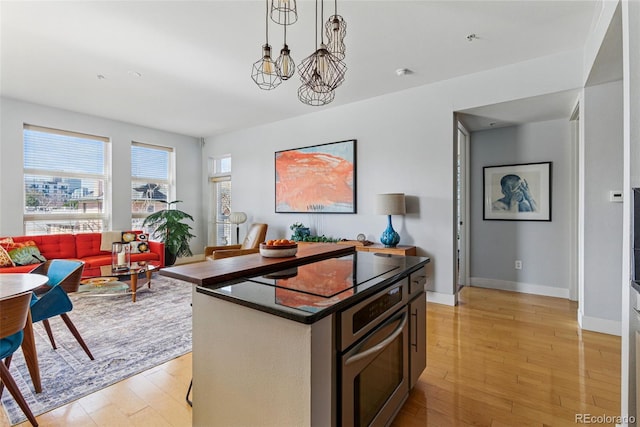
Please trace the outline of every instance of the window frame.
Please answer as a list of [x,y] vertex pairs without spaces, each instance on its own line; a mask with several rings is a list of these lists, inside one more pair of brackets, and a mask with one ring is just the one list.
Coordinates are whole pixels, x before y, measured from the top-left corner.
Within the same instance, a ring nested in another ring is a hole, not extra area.
[[[23,231],[25,235],[36,235],[28,232],[28,223],[46,221],[58,222],[63,221],[75,221],[98,220],[102,221],[102,230],[110,229],[111,223],[111,186],[112,182],[111,175],[111,139],[107,137],[85,133],[52,128],[24,123],[22,136],[23,148],[23,173],[22,178],[23,186],[22,197]],[[102,174],[85,173],[25,167],[24,151],[26,147],[25,132],[28,130],[51,134],[98,141],[103,144],[103,154],[104,162]],[[39,213],[27,212],[27,176],[36,176],[43,177],[99,180],[103,180],[102,212],[91,213],[81,212]],[[89,230],[77,229],[73,227],[72,233],[100,232],[97,230]],[[70,232],[66,230],[47,234],[60,234]]]
[[[229,205],[231,208],[232,202],[232,158],[230,154],[223,155],[209,158],[208,170],[210,191],[209,222],[209,227],[208,240],[210,244],[216,246],[225,244],[232,244],[233,240],[233,231],[228,218],[218,221],[218,207],[220,195],[217,187],[224,182],[229,182]],[[220,226],[223,230],[223,234],[221,237],[218,232]],[[224,163],[228,160],[228,166]],[[225,165],[229,169],[224,169]]]
[[[167,185],[167,202],[175,200],[176,190],[176,170],[175,149],[172,147],[136,141],[131,141],[131,159],[133,159],[133,155],[132,151],[134,146],[155,150],[163,151],[169,153],[168,160],[168,164],[167,179],[147,178],[134,177],[133,172],[130,168],[131,174],[131,191],[136,183],[145,184],[151,179],[158,183]],[[133,212],[133,198],[132,196],[130,201],[131,209],[131,223],[132,229],[137,229],[133,221],[142,219],[142,220],[154,212]],[[145,230],[150,232],[152,230]]]

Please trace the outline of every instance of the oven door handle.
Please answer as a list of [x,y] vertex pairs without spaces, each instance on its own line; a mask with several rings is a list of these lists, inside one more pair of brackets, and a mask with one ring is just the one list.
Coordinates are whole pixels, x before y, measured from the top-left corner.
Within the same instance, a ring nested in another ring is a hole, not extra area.
[[[402,333],[405,325],[407,321],[407,314],[405,310],[402,315],[402,319],[400,325],[394,330],[395,331],[382,341],[369,349],[361,353],[357,353],[356,355],[352,356],[345,361],[345,365],[349,365],[357,362],[381,351],[386,347]],[[366,342],[365,340],[360,346],[364,345]]]

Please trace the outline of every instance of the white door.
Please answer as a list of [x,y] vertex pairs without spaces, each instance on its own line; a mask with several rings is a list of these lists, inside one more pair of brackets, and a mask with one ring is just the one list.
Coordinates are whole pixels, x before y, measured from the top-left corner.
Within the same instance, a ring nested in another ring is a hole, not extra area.
[[468,237],[469,229],[467,220],[469,215],[468,190],[469,183],[468,176],[468,163],[469,133],[458,121],[457,142],[457,192],[456,196],[457,200],[457,238],[456,281],[456,292],[463,286],[469,285],[469,275],[468,260],[469,244]]

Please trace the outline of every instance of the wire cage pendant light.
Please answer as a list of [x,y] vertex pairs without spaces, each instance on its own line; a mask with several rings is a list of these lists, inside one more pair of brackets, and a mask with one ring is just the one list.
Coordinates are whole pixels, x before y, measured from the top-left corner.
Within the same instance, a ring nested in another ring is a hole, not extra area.
[[290,25],[295,23],[298,18],[296,0],[272,0],[271,7],[271,19],[276,23],[283,25]]
[[284,27],[284,42],[283,47],[280,52],[280,56],[277,58],[276,63],[278,70],[280,76],[282,80],[287,80],[293,76],[295,72],[295,63],[292,57],[291,58],[290,50],[287,44],[286,38],[286,34],[287,24]]
[[[298,71],[302,84],[298,90],[298,99],[305,104],[315,106],[325,105],[333,101],[335,97],[335,89],[345,81],[347,67],[344,61],[346,48],[343,41],[346,36],[346,23],[342,17],[337,14],[337,0],[334,0],[335,12],[324,25],[324,0],[320,0],[320,15],[318,9],[318,0],[315,1],[315,51],[298,65],[294,61],[287,43],[287,27],[298,20],[297,4],[296,0],[272,0],[269,7],[269,0],[265,0],[266,4],[265,23],[265,43],[262,47],[262,57],[252,65],[252,79],[263,90],[273,90],[284,81],[288,80]],[[283,46],[277,59],[273,61],[271,47],[268,40],[269,18],[284,27],[284,39]],[[327,45],[323,37],[326,32]]]
[[[321,41],[315,52],[303,60],[299,68],[299,72],[302,83],[311,90],[316,93],[325,94],[331,93],[330,96],[321,97],[326,102],[320,103],[315,101],[316,98],[321,98],[319,95],[314,96],[301,88],[298,93],[300,101],[309,105],[325,105],[333,100],[335,96],[334,90],[344,82],[346,70],[347,70],[346,64],[328,50],[325,44],[321,29],[320,34]],[[318,9],[316,0],[316,46],[318,46],[317,42],[318,28]],[[321,20],[323,20],[323,1],[321,0]]]
[[277,64],[271,59],[271,47],[268,43],[268,17],[269,11],[268,0],[266,0],[265,25],[266,42],[262,47],[262,58],[255,62],[252,67],[252,78],[259,87],[264,90],[270,90],[274,89],[282,83],[279,69]]
[[334,100],[335,96],[335,91],[328,88],[318,73],[315,73],[310,84],[302,84],[298,90],[298,97],[301,102],[307,105],[314,106],[322,106],[328,104]]
[[327,37],[328,43],[327,42],[328,49],[331,53],[341,60],[345,59],[346,53],[346,46],[344,42],[346,35],[346,30],[347,26],[346,22],[342,16],[338,15],[337,10],[337,0],[335,0],[334,7],[334,15],[330,16],[325,25],[325,33]]

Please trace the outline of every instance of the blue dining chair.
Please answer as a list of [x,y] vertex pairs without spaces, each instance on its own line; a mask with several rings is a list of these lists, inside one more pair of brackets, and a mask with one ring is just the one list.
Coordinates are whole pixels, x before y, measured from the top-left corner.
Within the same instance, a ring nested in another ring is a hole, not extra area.
[[95,360],[93,356],[73,323],[67,313],[73,309],[73,305],[62,284],[71,282],[76,283],[75,289],[79,284],[84,266],[84,262],[80,261],[66,260],[52,260],[49,264],[45,274],[48,276],[49,280],[47,284],[42,287],[35,290],[32,295],[31,306],[31,314],[33,323],[42,321],[53,348],[57,349],[51,328],[48,319],[59,315],[80,345],[91,360]]
[[[0,300],[0,378],[1,384],[5,385],[33,426],[39,426],[27,403],[9,371],[9,367],[13,354],[20,346],[23,340],[23,330],[27,322],[31,297],[31,292],[27,292],[14,296]],[[0,396],[3,391],[0,387]]]

